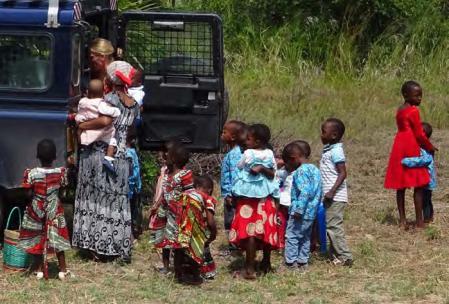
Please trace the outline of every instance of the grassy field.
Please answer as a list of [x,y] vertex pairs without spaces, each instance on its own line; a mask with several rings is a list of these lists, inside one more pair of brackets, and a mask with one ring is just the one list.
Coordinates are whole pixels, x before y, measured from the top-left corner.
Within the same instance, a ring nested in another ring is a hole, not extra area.
[[[68,253],[68,265],[77,276],[66,283],[53,279],[47,282],[40,282],[15,274],[0,272],[0,303],[101,303],[106,301],[110,303],[211,303],[323,303],[449,303],[449,234],[447,209],[449,173],[446,169],[449,157],[445,152],[449,147],[449,130],[443,129],[447,123],[444,118],[446,106],[443,100],[444,89],[431,91],[424,82],[425,93],[422,111],[426,120],[440,127],[435,131],[433,140],[440,149],[437,159],[439,189],[435,192],[434,202],[436,213],[435,223],[421,231],[402,231],[398,229],[394,193],[383,189],[383,177],[394,132],[394,112],[401,99],[397,93],[401,80],[366,82],[335,81],[304,73],[300,78],[277,69],[274,74],[255,73],[250,70],[237,74],[230,73],[228,79],[232,100],[231,116],[251,122],[264,121],[272,127],[276,144],[281,145],[292,138],[303,138],[310,141],[313,147],[312,162],[317,163],[320,153],[319,132],[320,122],[329,115],[344,119],[348,129],[345,143],[348,161],[350,200],[345,218],[348,241],[354,254],[355,262],[353,268],[333,267],[314,255],[309,272],[303,275],[279,271],[250,282],[232,278],[231,273],[242,264],[241,258],[223,258],[217,255],[224,242],[222,232],[213,247],[220,274],[216,279],[198,288],[181,286],[175,283],[172,277],[162,277],[152,269],[160,262],[157,254],[148,244],[147,237],[143,236],[136,247],[131,265],[102,264],[84,260],[74,251]],[[408,195],[407,211],[409,220],[413,219],[413,206]],[[281,257],[275,253],[273,260],[276,269],[281,263]],[[222,215],[221,209],[217,217],[221,229]]]

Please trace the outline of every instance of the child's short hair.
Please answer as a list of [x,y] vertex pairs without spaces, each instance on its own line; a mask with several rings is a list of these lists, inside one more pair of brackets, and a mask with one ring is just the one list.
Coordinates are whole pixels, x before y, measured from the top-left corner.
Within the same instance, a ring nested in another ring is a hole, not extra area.
[[426,122],[422,122],[422,127],[428,139],[429,137],[429,140],[432,135],[433,131],[433,130],[432,126],[428,123]]
[[417,87],[421,87],[421,86],[418,82],[411,80],[409,81],[404,82],[401,88],[401,92],[404,97],[410,89]]
[[167,152],[177,146],[182,145],[181,141],[180,141],[176,139],[171,139],[166,141],[165,141],[161,149],[162,149],[163,152]]
[[37,157],[41,162],[48,163],[53,162],[56,158],[56,146],[53,140],[49,139],[43,139],[38,143],[37,148]]
[[209,189],[212,191],[213,191],[214,185],[212,178],[208,175],[202,175],[200,176],[195,176],[194,179],[194,186],[195,188],[200,187],[204,189]]
[[337,134],[337,138],[335,138],[339,141],[341,140],[345,132],[345,126],[343,122],[340,119],[336,118],[329,118],[324,122],[327,123],[332,124],[333,129],[335,130]]
[[172,160],[177,167],[180,168],[184,167],[188,162],[189,160],[190,154],[186,147],[181,144],[180,145],[176,145],[169,149],[168,152],[173,158]]
[[298,145],[301,150],[303,154],[306,158],[309,158],[311,153],[311,148],[308,142],[307,142],[303,140],[297,140],[293,142]]
[[267,147],[271,138],[271,134],[270,130],[268,126],[264,124],[252,124],[248,129],[248,133],[252,134],[256,140],[259,140],[263,146]]
[[292,143],[287,144],[282,151],[282,158],[286,163],[289,159],[291,154],[296,151],[301,153],[304,154],[302,150],[299,145],[295,142],[290,142]]

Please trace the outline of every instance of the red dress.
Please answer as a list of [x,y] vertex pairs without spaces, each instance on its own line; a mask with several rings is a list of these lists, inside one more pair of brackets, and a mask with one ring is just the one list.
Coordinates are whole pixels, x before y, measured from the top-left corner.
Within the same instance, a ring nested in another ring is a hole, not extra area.
[[432,150],[433,146],[428,139],[425,134],[422,127],[418,108],[415,106],[411,106],[398,110],[396,116],[398,131],[395,137],[391,152],[384,185],[388,189],[402,189],[416,187],[421,187],[427,185],[430,181],[430,177],[427,168],[423,167],[411,168],[407,168],[401,164],[402,159],[406,157],[415,157],[420,156],[420,147],[426,150]]
[[[272,250],[279,249],[279,240],[277,226],[277,222],[276,209],[274,201],[271,197],[263,198],[249,198],[241,197],[237,199],[237,206],[236,211],[229,234],[229,241],[239,247],[245,249],[245,244],[243,241],[250,237],[255,237],[260,240],[259,245],[268,246]],[[260,246],[256,249],[263,249]]]

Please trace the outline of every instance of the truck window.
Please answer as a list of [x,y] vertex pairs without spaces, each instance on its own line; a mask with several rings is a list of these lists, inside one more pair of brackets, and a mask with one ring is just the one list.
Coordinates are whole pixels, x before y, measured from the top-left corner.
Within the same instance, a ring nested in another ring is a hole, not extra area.
[[21,34],[0,33],[0,90],[43,90],[49,87],[51,79],[51,64],[52,42],[51,37],[46,35]]

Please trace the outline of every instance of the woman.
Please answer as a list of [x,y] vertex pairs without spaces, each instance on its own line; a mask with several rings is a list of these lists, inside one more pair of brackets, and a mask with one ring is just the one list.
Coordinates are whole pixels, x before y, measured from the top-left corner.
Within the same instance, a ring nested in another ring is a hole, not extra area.
[[114,48],[111,43],[111,42],[105,39],[101,38],[96,38],[91,42],[90,47],[90,54],[89,58],[90,60],[89,65],[90,67],[91,79],[99,79],[103,81],[107,77],[106,68],[113,60]]
[[[107,257],[121,257],[124,262],[130,262],[132,242],[130,202],[128,196],[129,187],[128,182],[130,164],[126,156],[126,139],[128,127],[132,125],[139,109],[137,103],[125,93],[130,83],[134,69],[127,63],[123,61],[114,61],[107,68],[106,84],[111,93],[105,94],[105,101],[120,109],[121,115],[114,120],[115,134],[117,142],[117,148],[114,165],[116,172],[116,177],[112,176],[103,171],[102,160],[108,143],[95,142],[81,152],[78,177],[78,185],[76,193],[72,245],[79,248],[90,250],[95,256],[100,255]],[[79,129],[94,129],[102,126],[110,120],[108,117],[100,117],[99,119],[80,124]]]

